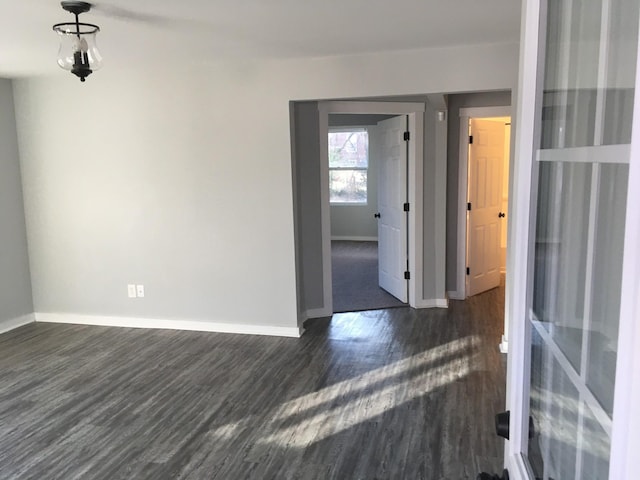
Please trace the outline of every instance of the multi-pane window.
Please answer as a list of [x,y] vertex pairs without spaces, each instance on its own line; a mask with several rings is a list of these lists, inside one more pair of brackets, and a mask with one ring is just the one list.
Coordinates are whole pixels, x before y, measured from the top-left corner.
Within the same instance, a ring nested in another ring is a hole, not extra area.
[[330,204],[367,204],[367,181],[369,149],[368,133],[365,128],[351,128],[347,129],[331,129],[328,134],[329,154],[329,176]]

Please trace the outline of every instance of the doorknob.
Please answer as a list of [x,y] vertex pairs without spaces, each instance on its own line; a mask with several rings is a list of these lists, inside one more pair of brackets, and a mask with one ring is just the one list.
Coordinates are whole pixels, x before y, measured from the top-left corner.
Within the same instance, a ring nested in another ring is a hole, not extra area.
[[499,212],[498,216],[499,218],[503,218],[507,215],[503,212]]
[[381,218],[381,214],[379,212],[374,214],[374,218]]

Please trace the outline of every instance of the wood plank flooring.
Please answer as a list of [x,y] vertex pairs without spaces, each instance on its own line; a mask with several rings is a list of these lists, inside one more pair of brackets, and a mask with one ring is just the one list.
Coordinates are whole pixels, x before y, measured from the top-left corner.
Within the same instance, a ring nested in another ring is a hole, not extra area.
[[503,409],[505,383],[504,360],[496,349],[500,339],[502,290],[495,290],[463,302],[453,302],[448,310],[413,310],[406,308],[344,314],[309,323],[307,333],[299,339],[47,324],[33,324],[0,336],[0,479],[225,479],[474,479],[480,471],[501,472],[503,442],[493,432],[493,415]]

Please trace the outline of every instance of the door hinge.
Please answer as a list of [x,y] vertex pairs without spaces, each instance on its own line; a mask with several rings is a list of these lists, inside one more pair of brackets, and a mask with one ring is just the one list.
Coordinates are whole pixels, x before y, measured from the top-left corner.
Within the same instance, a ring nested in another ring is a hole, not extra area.
[[467,210],[470,211],[472,210],[472,206],[471,202],[468,202],[467,205]]
[[409,271],[405,271],[404,274],[404,279],[409,280],[410,278],[410,273]]
[[404,141],[409,141],[410,139],[410,133],[409,131],[405,131],[403,137]]
[[466,275],[470,275],[470,269],[468,266],[466,269]]
[[473,135],[469,135],[469,144],[473,144]]
[[404,203],[403,208],[405,212],[409,212],[410,210],[410,204],[408,203]]

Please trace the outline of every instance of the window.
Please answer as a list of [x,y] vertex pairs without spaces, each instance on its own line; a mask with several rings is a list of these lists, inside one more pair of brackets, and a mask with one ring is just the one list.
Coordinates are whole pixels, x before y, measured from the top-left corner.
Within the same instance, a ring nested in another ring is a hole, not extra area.
[[367,204],[368,143],[368,131],[364,128],[350,128],[348,129],[331,129],[328,134],[329,154],[329,176],[330,204]]

